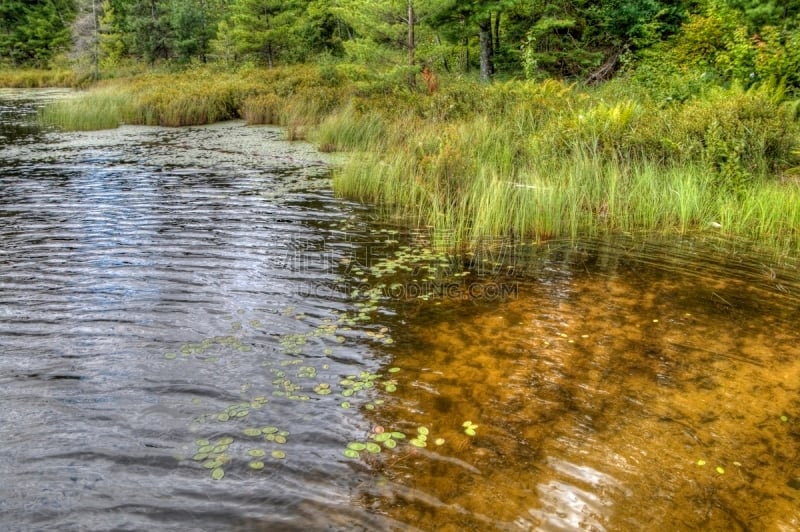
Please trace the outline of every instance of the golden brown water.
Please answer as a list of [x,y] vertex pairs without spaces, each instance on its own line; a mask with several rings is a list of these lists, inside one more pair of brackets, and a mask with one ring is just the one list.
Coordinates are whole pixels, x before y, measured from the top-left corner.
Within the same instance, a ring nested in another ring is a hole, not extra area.
[[[364,501],[401,522],[427,530],[797,530],[800,526],[800,341],[797,298],[771,270],[744,272],[735,280],[726,266],[694,259],[672,267],[669,255],[652,261],[647,252],[625,262],[618,250],[610,255],[602,252],[576,260],[547,262],[536,280],[504,279],[518,288],[517,296],[495,302],[458,298],[402,305],[398,317],[407,323],[396,333],[392,364],[403,369],[397,374],[398,392],[375,417],[375,425],[415,435],[418,425],[431,429],[426,449],[407,448],[382,462],[384,477]],[[474,437],[464,434],[464,421],[478,425]],[[445,439],[441,446],[430,443],[437,438]]]

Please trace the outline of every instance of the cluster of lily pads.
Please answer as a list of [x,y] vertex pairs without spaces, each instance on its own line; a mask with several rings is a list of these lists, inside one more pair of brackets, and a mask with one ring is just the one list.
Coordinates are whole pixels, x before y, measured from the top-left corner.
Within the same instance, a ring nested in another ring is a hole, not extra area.
[[[224,436],[213,441],[203,438],[195,441],[196,451],[192,458],[195,462],[200,462],[203,467],[211,471],[211,479],[220,481],[225,475],[224,467],[233,460],[228,452],[235,439],[230,436]],[[287,443],[289,432],[285,430],[281,430],[275,426],[266,426],[261,428],[253,427],[246,428],[242,431],[245,436],[263,438],[263,442],[281,445]],[[265,465],[262,459],[268,454],[265,450],[254,446],[246,451],[249,468],[255,470],[264,469]],[[271,457],[277,460],[285,459],[286,455],[285,451],[278,449],[273,449],[270,453]]]
[[225,473],[223,466],[229,463],[231,459],[227,452],[230,446],[234,441],[233,437],[226,436],[220,438],[213,442],[207,439],[199,439],[195,442],[197,449],[193,457],[194,461],[200,462],[203,467],[211,471],[211,478],[215,480],[220,480],[224,477]]
[[[354,311],[338,313],[307,332],[282,335],[280,342],[281,349],[288,356],[302,355],[315,338],[314,347],[322,349],[326,356],[332,355],[335,347],[332,343],[341,344],[346,341],[346,335],[361,334],[363,338],[387,345],[394,343],[387,327],[370,326],[382,300],[390,296],[391,285],[378,281],[396,275],[413,276],[413,281],[432,281],[443,276],[465,275],[453,272],[453,266],[447,255],[428,248],[420,249],[402,245],[392,255],[367,267],[349,264],[347,270],[354,280],[369,286],[352,289],[350,293]],[[373,410],[385,403],[383,399],[370,397],[369,391],[380,389],[388,393],[396,392],[399,384],[395,376],[401,368],[391,367],[386,375],[364,371],[341,378],[336,385],[329,375],[324,375],[305,358],[299,357],[279,362],[265,360],[264,365],[272,375],[272,396],[292,400],[308,401],[315,393],[320,399],[329,395],[339,395],[339,406],[345,409],[353,408],[354,398],[363,394],[368,396],[359,405],[366,410]],[[349,442],[343,454],[349,458],[357,458],[363,453],[378,454],[383,450],[392,450],[404,443],[421,449],[429,445],[430,430],[421,425],[412,437],[400,431],[374,430],[366,440]],[[226,464],[231,462],[227,449],[233,442],[233,437],[225,436],[212,443],[208,440],[197,440],[198,449],[193,458],[211,471],[212,478],[218,480],[224,477]],[[218,412],[201,416],[197,421],[231,422],[248,419],[251,411],[264,407],[269,401],[265,394],[246,401],[239,401]],[[247,351],[252,349],[235,336],[209,338],[197,344],[185,344],[179,349],[184,358],[199,357],[215,346],[228,347],[237,351]],[[243,428],[242,433],[249,438],[263,438],[264,442],[280,445],[286,443],[289,433],[274,426]],[[254,470],[264,469],[268,451],[258,446],[245,450],[249,467]],[[463,428],[467,435],[474,436],[477,425],[465,421]],[[286,455],[282,449],[273,449],[268,455],[275,459],[283,459]],[[293,309],[287,309],[284,315],[292,315],[299,320],[306,319],[304,314],[295,314]],[[233,322],[233,332],[242,330],[241,322]],[[251,320],[248,325],[255,328],[262,326],[258,320]],[[432,443],[440,447],[446,441],[437,437]],[[385,243],[394,246],[397,241],[389,237]],[[243,394],[250,389],[248,385],[241,388]],[[329,370],[329,364],[323,364],[320,369]],[[430,294],[420,294],[423,300]]]
[[240,339],[234,336],[229,335],[227,336],[216,336],[208,338],[196,343],[190,342],[182,344],[177,351],[169,351],[164,354],[165,359],[170,360],[195,358],[201,361],[208,362],[215,362],[219,360],[219,356],[203,356],[214,347],[228,348],[240,352],[249,352],[252,348],[242,343]]
[[[399,431],[388,431],[379,426],[375,428],[366,441],[353,441],[349,442],[343,452],[344,456],[349,458],[356,459],[360,457],[362,452],[370,454],[379,454],[385,449],[396,449],[400,443],[407,440],[408,444],[417,448],[425,448],[428,446],[430,437],[430,429],[425,426],[419,426],[416,430],[416,435],[412,438],[408,438],[408,435]],[[466,421],[462,425],[468,435],[475,436],[477,426],[470,421]],[[446,442],[444,438],[437,438],[433,440],[433,444],[438,447],[443,446]]]

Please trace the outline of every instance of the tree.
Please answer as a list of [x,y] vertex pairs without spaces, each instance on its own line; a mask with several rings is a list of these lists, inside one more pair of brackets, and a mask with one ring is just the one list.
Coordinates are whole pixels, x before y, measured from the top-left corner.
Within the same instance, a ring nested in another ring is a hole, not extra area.
[[71,41],[71,24],[75,14],[75,7],[72,0],[3,0],[0,4],[0,60],[11,65],[22,65],[27,64],[41,67],[45,67],[56,54],[69,48]]
[[178,58],[183,61],[187,61],[193,57],[198,57],[205,63],[210,50],[210,44],[216,33],[216,28],[226,6],[219,0],[171,0],[169,7],[169,20],[173,35],[173,48]]
[[126,23],[128,46],[129,51],[136,56],[152,64],[158,59],[169,59],[173,51],[173,34],[170,17],[169,4],[166,0],[132,0],[127,15]]
[[494,74],[495,70],[494,64],[495,54],[500,37],[501,18],[503,11],[514,7],[518,0],[470,0],[466,1],[452,0],[445,0],[438,3],[433,9],[430,24],[453,42],[463,42],[468,46],[469,40],[477,34],[479,46],[480,76],[482,81],[486,82],[490,80]]
[[272,68],[280,55],[291,55],[291,51],[299,48],[295,31],[297,21],[302,18],[302,12],[308,2],[297,0],[287,1],[273,0],[234,0],[231,9],[230,23],[232,27],[232,35],[236,49],[239,54],[252,56]]

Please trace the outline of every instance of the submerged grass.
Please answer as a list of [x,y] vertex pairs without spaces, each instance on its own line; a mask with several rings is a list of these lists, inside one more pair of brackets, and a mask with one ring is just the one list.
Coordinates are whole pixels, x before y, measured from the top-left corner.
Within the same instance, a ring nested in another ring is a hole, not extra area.
[[450,235],[452,241],[468,247],[488,238],[542,239],[619,232],[685,233],[704,229],[744,236],[785,251],[800,252],[800,197],[796,176],[800,163],[799,103],[787,101],[776,87],[709,89],[700,97],[684,102],[653,102],[641,88],[627,86],[623,79],[589,91],[555,81],[498,83],[486,87],[463,79],[443,79],[438,92],[429,94],[381,84],[380,78],[351,80],[329,65],[229,72],[204,67],[181,74],[148,74],[101,84],[79,98],[62,101],[43,109],[42,121],[68,129],[99,129],[124,123],[172,126],[201,124],[233,118],[244,118],[248,123],[285,125],[289,139],[309,138],[324,151],[345,151],[354,154],[335,172],[334,187],[338,194],[376,204],[384,215]]

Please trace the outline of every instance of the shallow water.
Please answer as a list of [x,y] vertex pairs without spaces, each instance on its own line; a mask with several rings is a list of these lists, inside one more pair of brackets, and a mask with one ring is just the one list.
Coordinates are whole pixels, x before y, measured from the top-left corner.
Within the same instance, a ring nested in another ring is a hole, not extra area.
[[780,262],[710,236],[654,241],[633,238],[539,244],[487,243],[482,257],[449,255],[422,235],[376,224],[367,209],[333,198],[329,188],[330,162],[306,144],[285,142],[281,130],[230,123],[179,129],[132,127],[89,133],[43,132],[33,125],[33,109],[59,92],[3,91],[0,95],[0,433],[6,451],[0,456],[0,520],[8,530],[198,529],[203,530],[492,530],[792,530],[800,528],[800,331],[800,277],[795,261]]

